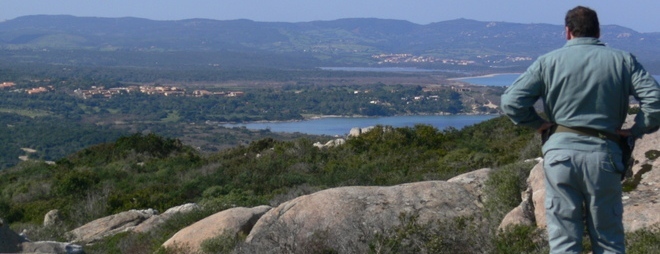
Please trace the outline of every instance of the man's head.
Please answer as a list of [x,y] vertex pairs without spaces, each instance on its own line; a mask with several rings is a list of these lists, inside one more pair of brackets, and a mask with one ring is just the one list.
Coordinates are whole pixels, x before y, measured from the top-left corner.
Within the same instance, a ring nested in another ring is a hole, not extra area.
[[565,24],[567,33],[567,37],[572,36],[571,38],[578,37],[591,37],[598,38],[600,35],[600,29],[597,14],[595,11],[589,8],[581,6],[577,6],[567,12],[565,19]]

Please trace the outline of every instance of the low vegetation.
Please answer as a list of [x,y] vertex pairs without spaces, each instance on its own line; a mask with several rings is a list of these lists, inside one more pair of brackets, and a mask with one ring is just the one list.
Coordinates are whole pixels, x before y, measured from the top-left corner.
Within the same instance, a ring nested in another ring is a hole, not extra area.
[[[54,165],[31,161],[0,172],[0,215],[17,232],[28,229],[32,240],[54,240],[53,236],[62,236],[65,232],[97,218],[132,209],[154,208],[160,211],[189,202],[199,203],[203,209],[176,217],[151,232],[142,234],[126,233],[114,236],[86,248],[87,253],[173,253],[159,246],[180,229],[216,212],[236,206],[276,205],[288,199],[322,189],[352,185],[390,185],[425,180],[444,180],[462,173],[484,167],[496,168],[487,184],[484,218],[461,218],[451,221],[419,225],[414,214],[403,214],[401,227],[375,236],[369,243],[373,253],[398,253],[405,252],[434,253],[480,252],[497,253],[542,253],[547,246],[541,232],[531,227],[518,227],[498,234],[497,227],[503,216],[520,202],[520,191],[525,188],[525,180],[533,164],[519,162],[523,159],[539,156],[538,142],[532,130],[514,126],[503,116],[461,130],[449,129],[441,131],[425,125],[403,128],[378,127],[358,137],[348,139],[345,145],[333,148],[318,149],[312,145],[312,141],[304,138],[291,141],[280,141],[268,138],[208,155],[201,154],[177,140],[152,134],[124,136],[113,142],[89,147],[60,160]],[[204,243],[202,249],[210,253],[225,253],[242,249],[242,236],[220,236]],[[656,231],[634,233],[630,238],[650,243],[641,246],[631,241],[631,250],[657,250],[658,239]],[[56,228],[40,227],[44,216],[50,209],[59,209],[64,221]],[[319,241],[303,245],[309,250],[333,253],[319,236]]]

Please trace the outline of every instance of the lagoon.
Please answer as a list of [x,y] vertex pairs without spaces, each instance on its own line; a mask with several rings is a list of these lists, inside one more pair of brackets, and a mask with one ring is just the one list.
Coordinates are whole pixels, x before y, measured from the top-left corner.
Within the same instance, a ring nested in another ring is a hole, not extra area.
[[362,128],[379,125],[398,127],[412,127],[417,124],[421,124],[430,125],[440,130],[450,127],[458,129],[497,117],[497,115],[432,115],[427,116],[403,116],[381,117],[329,117],[299,121],[281,122],[261,122],[238,124],[224,124],[220,126],[231,128],[234,127],[243,127],[256,130],[263,129],[267,129],[273,132],[302,133],[316,135],[323,135],[340,136],[347,135],[353,127],[358,127]]
[[337,71],[346,71],[369,72],[438,72],[442,70],[422,69],[414,67],[321,67],[320,69],[324,70]]
[[[363,128],[378,125],[384,125],[396,127],[411,127],[417,124],[423,124],[430,125],[441,130],[451,127],[458,129],[497,117],[496,115],[440,115],[436,116],[403,116],[381,117],[329,117],[299,121],[279,122],[261,122],[237,124],[223,124],[224,127],[245,127],[249,129],[268,129],[273,132],[302,133],[316,135],[324,135],[339,136],[348,134],[352,128],[357,127]],[[510,86],[520,74],[495,74],[486,76],[476,77],[459,78],[458,80],[477,85],[494,86]],[[654,75],[655,80],[660,80],[660,75]],[[413,69],[411,71],[421,71]]]
[[495,74],[483,76],[474,77],[456,78],[452,80],[457,80],[475,85],[492,86],[509,86],[522,74],[518,73],[510,73],[508,74]]

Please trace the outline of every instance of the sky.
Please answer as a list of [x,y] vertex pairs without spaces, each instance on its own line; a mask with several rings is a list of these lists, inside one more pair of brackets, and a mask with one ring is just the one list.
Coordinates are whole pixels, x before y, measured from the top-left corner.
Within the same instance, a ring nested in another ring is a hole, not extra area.
[[590,7],[598,12],[601,25],[617,24],[641,32],[660,32],[660,0],[590,0],[576,1],[564,0],[560,1],[540,0],[372,0],[0,0],[0,22],[22,16],[44,14],[63,14],[84,17],[135,17],[156,20],[178,20],[196,18],[204,18],[218,20],[249,19],[256,21],[300,22],[349,18],[375,18],[405,20],[422,25],[437,22],[462,18],[485,21],[524,23],[541,23],[562,25],[566,11],[578,5]]

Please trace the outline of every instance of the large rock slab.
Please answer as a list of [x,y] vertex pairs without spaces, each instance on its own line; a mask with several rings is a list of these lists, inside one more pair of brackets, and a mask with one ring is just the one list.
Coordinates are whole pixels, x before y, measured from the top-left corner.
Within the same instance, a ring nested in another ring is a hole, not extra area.
[[145,210],[132,210],[105,217],[95,220],[84,225],[69,232],[73,242],[84,244],[93,243],[106,237],[131,230],[144,221],[156,214],[156,210],[151,209]]
[[164,223],[175,215],[181,213],[188,213],[200,208],[197,204],[192,203],[188,203],[183,205],[171,208],[167,210],[161,214],[152,216],[146,220],[135,227],[132,231],[139,233],[144,233],[148,232]]
[[164,243],[162,247],[175,249],[182,248],[191,253],[196,253],[200,251],[201,242],[223,234],[234,234],[243,233],[247,235],[250,232],[257,221],[262,215],[272,208],[269,206],[259,206],[252,208],[247,208],[241,207],[228,209],[215,214],[201,220],[179,231]]
[[459,176],[447,181],[430,181],[404,184],[388,187],[344,187],[325,190],[291,200],[269,211],[259,220],[245,241],[260,252],[275,253],[284,253],[294,251],[304,251],[302,245],[321,240],[325,242],[326,247],[345,253],[368,253],[368,240],[376,233],[380,233],[400,224],[400,214],[416,215],[420,224],[464,216],[478,216],[481,211],[481,189],[490,169],[484,169]]
[[24,237],[16,233],[5,225],[0,218],[0,253],[63,253],[72,254],[85,253],[82,247],[74,244],[50,241],[31,242]]
[[56,242],[52,241],[41,241],[39,242],[25,242],[21,244],[21,249],[22,249],[21,253],[52,253],[75,254],[83,254],[84,252],[82,246],[77,245],[69,243]]

